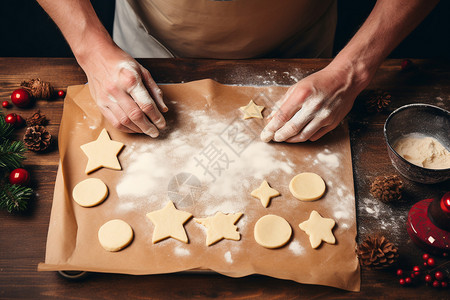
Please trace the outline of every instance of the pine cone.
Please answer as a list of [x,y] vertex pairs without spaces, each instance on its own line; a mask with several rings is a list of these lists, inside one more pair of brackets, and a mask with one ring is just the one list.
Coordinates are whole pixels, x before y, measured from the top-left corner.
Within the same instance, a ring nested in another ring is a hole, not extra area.
[[47,124],[48,120],[47,120],[45,115],[40,114],[40,110],[38,110],[30,117],[26,119],[26,123],[28,127],[39,125],[45,126]]
[[383,236],[378,236],[374,235],[372,236],[368,236],[358,247],[358,256],[362,267],[370,269],[381,269],[386,268],[390,266],[395,262],[399,255],[398,252],[398,248],[394,244],[390,242]]
[[376,177],[371,186],[370,192],[374,197],[383,202],[388,203],[392,201],[396,201],[401,199],[402,195],[403,182],[398,175],[392,175],[388,176],[380,176]]
[[24,137],[24,142],[28,149],[32,151],[39,152],[46,150],[49,146],[51,142],[51,136],[49,132],[43,126],[35,125],[37,126],[28,127],[26,130]]
[[382,90],[378,90],[374,92],[374,95],[371,95],[369,99],[367,100],[366,104],[366,108],[368,112],[372,113],[377,112],[381,112],[387,108],[390,105],[392,96],[389,93],[381,91]]
[[52,97],[54,90],[50,83],[43,81],[39,78],[35,78],[28,81],[22,81],[21,86],[29,92],[34,98],[41,99],[49,99]]

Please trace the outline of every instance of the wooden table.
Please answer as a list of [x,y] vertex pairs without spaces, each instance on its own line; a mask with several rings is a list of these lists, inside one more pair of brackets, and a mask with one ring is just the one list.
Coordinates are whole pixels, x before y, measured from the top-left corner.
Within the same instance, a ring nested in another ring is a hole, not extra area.
[[[92,274],[81,282],[70,281],[53,272],[36,272],[37,264],[44,261],[47,231],[49,222],[53,191],[59,157],[56,146],[51,152],[42,154],[26,153],[25,167],[32,173],[32,185],[37,193],[28,212],[21,214],[11,214],[0,210],[0,299],[25,298],[69,298],[73,299],[92,298],[210,298],[314,298],[420,298],[436,299],[448,297],[448,291],[436,290],[421,284],[417,287],[401,288],[393,270],[383,271],[362,271],[362,285],[360,293],[353,293],[327,287],[306,285],[262,276],[251,276],[236,279],[214,274],[177,274],[146,276],[135,276],[111,274]],[[389,60],[383,64],[368,90],[381,90],[391,93],[393,101],[388,111],[377,114],[368,114],[361,108],[363,103],[374,94],[363,92],[349,116],[357,206],[359,241],[369,233],[382,233],[397,244],[401,254],[401,263],[409,265],[422,264],[422,252],[410,240],[404,223],[410,207],[416,202],[422,199],[442,196],[449,188],[448,182],[434,185],[416,184],[405,179],[404,201],[390,205],[382,205],[369,194],[369,185],[377,175],[397,174],[388,157],[383,135],[383,124],[390,111],[405,104],[416,102],[427,102],[450,110],[450,62],[415,60],[416,69],[409,72],[401,72],[399,60]],[[225,61],[178,59],[149,59],[141,61],[151,72],[157,82],[184,82],[206,78],[211,78],[226,84],[292,84],[303,76],[323,68],[329,60],[271,60]],[[38,77],[52,83],[56,89],[64,89],[69,85],[86,83],[86,77],[74,59],[22,58],[0,58],[0,97],[1,101],[9,99],[11,92],[19,86],[22,80]],[[56,138],[63,109],[63,100],[39,101],[36,106],[50,119],[49,130]],[[10,108],[3,113],[16,112],[27,118],[35,109]],[[23,135],[24,129],[15,131],[18,139]]]

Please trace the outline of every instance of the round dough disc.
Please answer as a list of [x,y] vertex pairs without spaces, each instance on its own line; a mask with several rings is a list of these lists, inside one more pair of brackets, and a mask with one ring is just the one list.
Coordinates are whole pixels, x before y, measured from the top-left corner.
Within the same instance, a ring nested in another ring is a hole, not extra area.
[[81,206],[86,207],[90,207],[95,206],[99,204],[105,200],[108,195],[108,188],[102,180],[95,178],[90,178],[85,180],[78,183],[74,188],[72,194],[74,201],[78,203]]
[[130,225],[122,220],[118,219],[114,219],[116,220],[111,220],[101,226],[98,232],[98,238],[101,245],[105,250],[113,252],[118,251],[124,248],[130,244],[134,236],[133,231]]
[[305,201],[312,201],[317,200],[321,198],[325,192],[326,188],[324,180],[318,175],[314,173],[307,172],[301,173],[295,176],[291,181],[289,185],[290,192],[292,193],[294,197],[300,200]]
[[291,226],[289,224],[285,219],[279,216],[273,215],[267,215],[260,218],[256,223],[254,229],[254,237],[257,243],[262,246],[268,248],[278,248],[284,246],[289,240],[291,236],[292,232]]

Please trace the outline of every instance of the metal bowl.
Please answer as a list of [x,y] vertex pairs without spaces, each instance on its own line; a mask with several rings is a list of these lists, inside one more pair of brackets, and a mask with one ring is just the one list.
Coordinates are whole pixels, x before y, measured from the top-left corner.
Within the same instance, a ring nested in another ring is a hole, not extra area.
[[426,104],[410,104],[401,107],[390,114],[385,123],[384,128],[384,134],[387,146],[389,156],[393,165],[401,175],[413,181],[427,184],[431,184],[445,181],[450,178],[450,168],[444,169],[431,169],[418,166],[407,161],[396,152],[393,147],[399,138],[412,133],[416,133],[432,137],[438,140],[446,149],[450,149],[450,112],[438,107]]

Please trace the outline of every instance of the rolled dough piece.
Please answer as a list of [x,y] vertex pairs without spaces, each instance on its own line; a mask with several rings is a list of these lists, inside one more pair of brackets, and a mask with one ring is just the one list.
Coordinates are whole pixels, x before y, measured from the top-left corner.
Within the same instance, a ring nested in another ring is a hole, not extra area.
[[260,199],[261,203],[265,208],[269,205],[271,198],[275,197],[280,195],[280,193],[276,190],[270,187],[267,181],[265,180],[264,180],[259,187],[251,192],[252,196],[257,198]]
[[112,169],[117,170],[121,170],[121,166],[118,160],[117,156],[121,150],[123,148],[124,144],[120,142],[111,140],[111,139],[106,129],[103,129],[98,137],[95,141],[79,146],[88,158],[88,162],[86,166],[85,173],[88,174],[98,169],[103,167]]
[[262,112],[264,110],[264,106],[259,106],[254,103],[253,100],[249,100],[251,101],[245,106],[243,106],[239,108],[240,110],[243,114],[243,119],[254,118],[263,119]]
[[300,200],[305,201],[312,201],[317,200],[321,198],[325,192],[326,188],[324,180],[318,175],[314,173],[307,172],[301,173],[295,176],[291,181],[289,185],[290,192],[292,193],[294,197]]
[[207,231],[206,245],[209,246],[223,239],[238,241],[240,240],[240,233],[238,232],[238,228],[235,224],[241,217],[243,213],[225,214],[221,212],[217,212],[215,216],[211,217],[203,218],[197,218],[193,219],[198,223],[206,227]]
[[108,251],[115,252],[121,250],[130,244],[133,239],[134,234],[132,229],[130,225],[124,221],[119,219],[115,219],[107,222],[101,226],[98,232],[98,238],[101,245],[104,249]]
[[83,207],[90,207],[95,206],[103,202],[107,198],[108,194],[108,189],[104,182],[97,178],[89,178],[78,183],[74,188],[72,194],[74,201],[78,204]]
[[309,219],[299,224],[300,229],[306,232],[309,236],[310,243],[312,248],[317,248],[321,243],[323,241],[330,244],[335,244],[335,238],[332,232],[332,230],[335,225],[335,220],[328,218],[323,218],[317,211],[313,210],[310,215]]
[[262,217],[256,222],[254,229],[254,237],[257,243],[263,247],[272,249],[281,247],[285,245],[289,240],[292,234],[292,229],[288,222],[283,218],[279,216],[270,214]]

